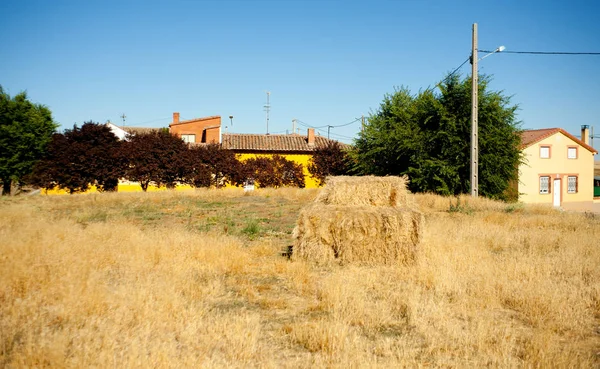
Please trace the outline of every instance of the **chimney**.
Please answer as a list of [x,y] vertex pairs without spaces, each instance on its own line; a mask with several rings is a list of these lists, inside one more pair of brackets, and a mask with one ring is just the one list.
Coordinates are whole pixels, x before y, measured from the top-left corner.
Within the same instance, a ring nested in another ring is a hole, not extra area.
[[180,113],[178,112],[174,112],[173,115],[173,123],[171,124],[175,124],[179,123]]
[[590,139],[589,129],[589,125],[582,125],[581,128],[581,140],[587,145],[591,144],[590,143],[589,139]]
[[314,146],[315,142],[315,135],[314,128],[308,128],[307,133],[308,145],[310,146]]

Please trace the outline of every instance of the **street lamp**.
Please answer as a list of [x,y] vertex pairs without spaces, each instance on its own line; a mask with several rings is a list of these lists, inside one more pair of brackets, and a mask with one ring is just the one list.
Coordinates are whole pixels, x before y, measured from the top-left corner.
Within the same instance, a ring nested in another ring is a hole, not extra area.
[[478,61],[483,59],[495,53],[504,51],[505,47],[501,46],[492,52],[483,56],[481,59],[478,59],[477,38],[477,23],[473,23],[472,42],[472,53],[471,57],[472,71],[472,103],[471,126],[471,152],[470,169],[471,179],[470,184],[472,197],[478,197],[478,70],[477,65]]

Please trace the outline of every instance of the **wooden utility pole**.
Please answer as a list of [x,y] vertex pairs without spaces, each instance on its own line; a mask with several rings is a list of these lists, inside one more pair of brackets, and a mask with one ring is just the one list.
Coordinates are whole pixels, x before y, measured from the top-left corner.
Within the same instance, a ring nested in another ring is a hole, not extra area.
[[472,102],[471,125],[471,151],[470,172],[471,176],[470,183],[472,197],[478,197],[478,69],[477,64],[478,60],[477,37],[477,23],[474,23],[472,30],[472,53],[471,57],[472,71]]
[[361,117],[361,131],[364,131],[365,125],[365,119],[363,114]]

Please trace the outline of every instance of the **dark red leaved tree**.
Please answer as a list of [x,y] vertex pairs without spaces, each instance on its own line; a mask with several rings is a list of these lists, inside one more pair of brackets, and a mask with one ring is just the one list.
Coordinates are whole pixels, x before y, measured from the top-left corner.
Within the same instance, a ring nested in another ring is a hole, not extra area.
[[347,153],[339,142],[335,141],[330,141],[324,146],[316,148],[308,166],[308,171],[319,183],[319,185],[323,185],[326,177],[331,176],[346,175],[350,174],[350,159]]
[[171,189],[179,182],[185,182],[186,178],[190,175],[190,170],[188,158],[188,146],[177,136],[170,133],[166,130],[158,130],[150,132],[132,135],[128,137],[128,141],[124,143],[124,151],[129,163],[126,170],[126,177],[130,180],[140,182],[143,191],[146,191],[150,183],[154,183],[158,186],[164,185]]
[[74,125],[73,129],[67,130],[62,134],[53,134],[45,156],[35,167],[30,180],[35,184],[45,188],[51,188],[58,187],[66,190],[70,193],[82,192],[88,189],[94,183],[99,191],[117,191],[118,179],[124,175],[126,163],[121,150],[122,144],[107,126],[89,121],[83,124],[80,128]]

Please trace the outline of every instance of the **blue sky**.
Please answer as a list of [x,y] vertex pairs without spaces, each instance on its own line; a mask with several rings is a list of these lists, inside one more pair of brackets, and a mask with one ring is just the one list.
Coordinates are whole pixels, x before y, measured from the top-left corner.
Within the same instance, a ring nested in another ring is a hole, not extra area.
[[[21,1],[5,0],[0,3],[0,85],[12,95],[26,89],[31,100],[48,105],[63,129],[89,120],[121,122],[120,114],[126,113],[126,125],[166,127],[174,111],[180,112],[182,119],[221,114],[224,125],[230,126],[228,116],[235,116],[230,132],[265,133],[266,90],[271,92],[270,134],[291,130],[294,117],[311,126],[342,125],[377,109],[385,93],[393,92],[395,86],[405,86],[414,91],[434,85],[470,55],[472,23],[479,23],[479,49],[491,50],[501,45],[512,51],[549,51],[600,52],[600,5],[593,1],[336,1],[332,0],[314,1],[190,1]],[[551,56],[495,54],[481,62],[479,72],[493,75],[492,90],[502,90],[520,106],[518,117],[526,128],[561,127],[578,136],[581,123],[596,126],[596,147],[600,147],[600,56]],[[350,142],[360,129],[359,123],[331,129],[331,137]],[[459,71],[470,75],[468,63]]]

